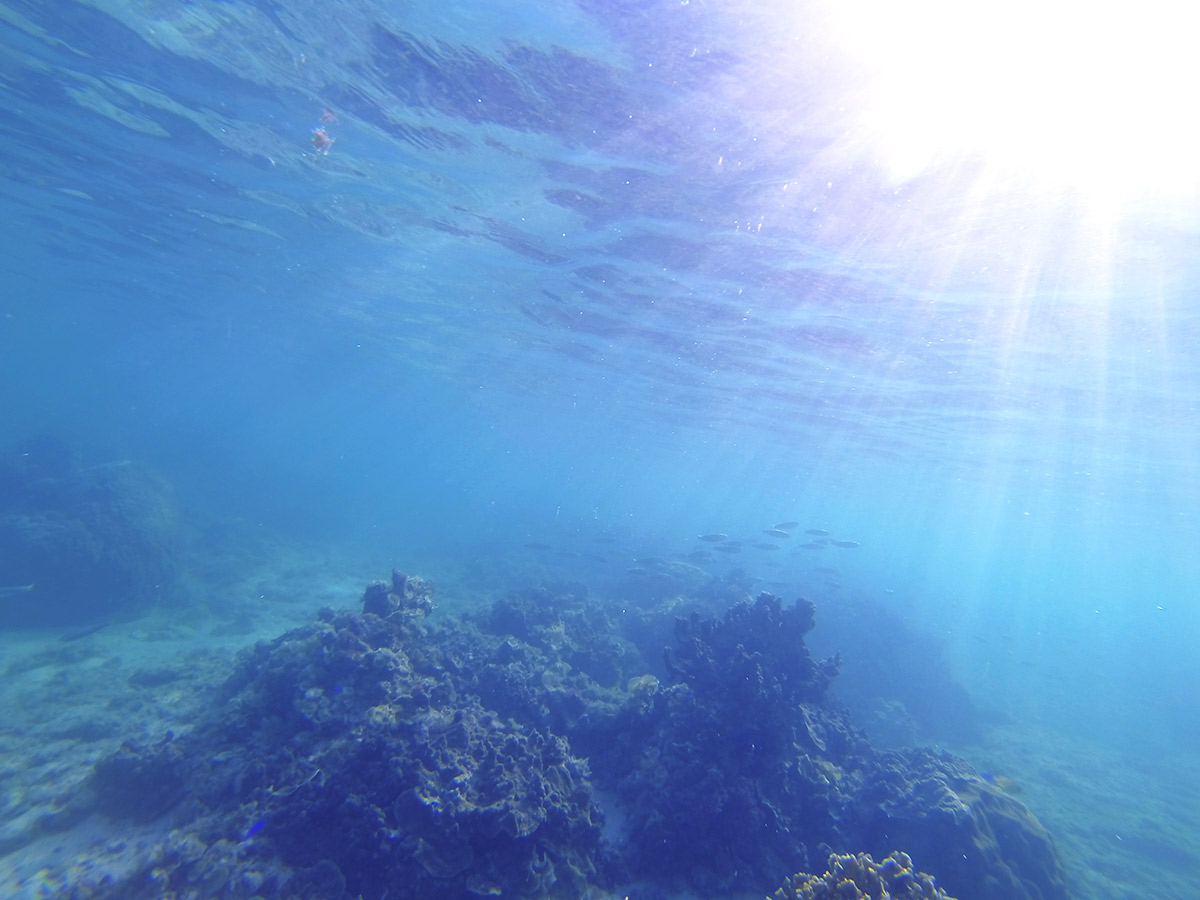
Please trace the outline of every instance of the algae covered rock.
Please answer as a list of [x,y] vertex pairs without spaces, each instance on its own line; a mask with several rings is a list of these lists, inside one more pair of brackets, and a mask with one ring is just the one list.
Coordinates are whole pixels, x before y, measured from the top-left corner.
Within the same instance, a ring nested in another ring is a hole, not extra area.
[[859,845],[878,851],[899,845],[909,848],[951,890],[978,900],[1066,900],[1065,875],[1053,840],[1025,805],[978,774],[967,762],[951,754],[924,748],[878,752],[863,771],[854,802],[848,808]]

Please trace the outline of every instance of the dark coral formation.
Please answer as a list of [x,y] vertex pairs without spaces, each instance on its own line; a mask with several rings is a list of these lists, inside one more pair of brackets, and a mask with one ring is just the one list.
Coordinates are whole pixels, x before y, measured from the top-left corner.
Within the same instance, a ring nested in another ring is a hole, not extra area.
[[[433,607],[430,584],[398,573],[366,588],[363,614],[324,611],[319,621],[248,652],[228,681],[211,717],[187,735],[149,747],[127,746],[97,767],[94,785],[101,808],[111,816],[143,821],[169,808],[176,829],[137,875],[104,896],[287,897],[584,897],[594,887],[636,880],[715,895],[733,890],[768,891],[785,872],[805,871],[832,851],[863,850],[881,855],[903,845],[955,893],[983,900],[1065,900],[1054,844],[1022,806],[982,779],[961,759],[931,751],[876,751],[829,693],[838,660],[814,658],[804,646],[815,612],[806,600],[787,606],[769,593],[736,604],[720,618],[679,618],[664,671],[637,651],[641,627],[662,633],[661,624],[612,615],[572,584],[511,593],[482,615],[431,626],[424,618]],[[845,877],[867,898],[875,883],[926,889],[904,856],[875,865],[866,857],[835,857],[844,874],[853,861],[865,878]]]
[[168,595],[176,576],[176,516],[173,490],[163,477],[145,466],[126,460],[83,466],[68,445],[47,436],[14,447],[0,462],[0,548],[0,585],[34,585],[22,602],[0,605],[0,625],[76,625],[129,616]]
[[815,605],[804,599],[785,609],[780,598],[764,592],[752,603],[737,603],[720,619],[703,619],[696,613],[686,620],[677,620],[675,632],[677,647],[666,651],[668,670],[680,679],[698,685],[719,705],[750,704],[741,708],[748,714],[766,714],[777,707],[822,700],[840,665],[838,657],[815,661],[805,646],[805,636],[815,627]]
[[788,871],[807,865],[806,845],[831,838],[840,814],[839,763],[869,750],[863,737],[838,709],[821,703],[837,665],[836,660],[814,660],[804,647],[803,637],[814,625],[812,605],[802,600],[786,609],[778,598],[764,593],[753,602],[735,605],[721,620],[693,617],[676,622],[677,647],[667,655],[676,683],[667,687],[645,679],[633,685],[630,698],[605,734],[597,735],[591,755],[598,778],[615,789],[629,813],[628,861],[637,875],[667,875],[685,880],[696,890],[765,889],[762,873]]
[[621,638],[609,614],[595,602],[589,601],[586,586],[574,583],[565,583],[513,592],[496,601],[482,623],[485,630],[494,635],[509,637],[534,647],[544,655],[562,660],[572,671],[586,676],[601,687],[612,688],[620,685],[627,666],[641,664],[633,647]]
[[[158,896],[165,887],[183,896],[216,896],[349,896],[466,897],[500,891],[534,898],[555,892],[579,896],[587,879],[595,875],[601,816],[591,802],[586,763],[572,755],[565,739],[538,728],[502,720],[460,689],[420,620],[431,605],[428,584],[396,574],[391,582],[369,586],[363,603],[388,615],[325,612],[318,623],[254,648],[225,686],[219,713],[189,736],[140,750],[128,747],[96,768],[95,787],[108,815],[139,819],[170,797],[187,800],[177,815],[189,821],[158,852],[142,878],[119,886],[112,896]],[[221,863],[226,878],[215,885],[213,872],[196,867],[196,846],[219,847],[224,840],[240,847]],[[138,890],[152,884],[157,894]]]
[[916,871],[909,855],[903,852],[894,852],[876,865],[869,854],[830,854],[827,871],[820,875],[798,874],[787,879],[781,888],[774,893],[773,900],[954,900],[936,885],[935,879],[930,875]]
[[378,581],[370,583],[365,590],[363,598],[363,612],[380,618],[411,623],[422,619],[433,610],[432,586],[419,577],[411,577],[394,569],[390,581]]
[[587,748],[600,785],[618,793],[628,816],[627,862],[640,877],[671,875],[704,892],[765,889],[763,873],[809,869],[809,857],[825,848],[866,849],[881,855],[901,846],[915,850],[951,889],[986,900],[1047,900],[1066,897],[1061,867],[1052,842],[1024,806],[979,777],[963,759],[927,750],[877,752],[827,692],[838,668],[838,659],[814,659],[803,642],[814,623],[813,606],[802,600],[785,609],[779,598],[763,593],[752,603],[738,603],[720,619],[693,616],[676,622],[676,647],[667,653],[667,665],[677,683],[665,686],[639,678],[614,722],[578,745]]

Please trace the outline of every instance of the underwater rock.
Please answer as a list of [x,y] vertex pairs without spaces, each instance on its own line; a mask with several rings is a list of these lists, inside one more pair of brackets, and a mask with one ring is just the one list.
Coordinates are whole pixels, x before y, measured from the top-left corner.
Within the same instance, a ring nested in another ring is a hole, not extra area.
[[904,852],[894,852],[876,865],[869,854],[830,854],[827,871],[821,875],[798,874],[787,879],[782,887],[772,895],[772,900],[890,900],[894,898],[907,898],[911,900],[955,900],[937,887],[933,877],[922,872],[915,871],[911,858]]
[[565,583],[509,592],[493,603],[483,624],[491,633],[508,635],[522,641],[530,642],[547,631],[560,625],[563,613],[587,597],[587,588],[581,584]]
[[905,846],[953,893],[979,900],[1066,900],[1065,875],[1053,840],[1027,808],[1018,800],[981,777],[968,763],[950,754],[925,748],[879,752],[864,773],[853,804],[848,807],[859,844],[881,854],[886,847]]

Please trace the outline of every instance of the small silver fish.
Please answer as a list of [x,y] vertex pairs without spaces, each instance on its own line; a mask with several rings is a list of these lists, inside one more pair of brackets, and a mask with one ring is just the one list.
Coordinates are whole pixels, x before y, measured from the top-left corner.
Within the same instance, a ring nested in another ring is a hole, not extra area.
[[26,585],[4,586],[0,586],[0,597],[5,597],[14,596],[19,594],[30,593],[35,590],[35,584],[31,583]]
[[728,539],[728,535],[721,533],[710,533],[701,535],[697,538],[700,540],[714,543],[724,541]]
[[857,548],[860,546],[859,542],[848,540],[832,540],[830,543],[834,546],[844,548]]
[[791,536],[787,531],[780,529],[765,529],[762,533],[778,538],[786,538]]
[[778,530],[789,530],[798,526],[800,523],[793,521],[787,521],[775,525],[774,528]]
[[814,536],[824,537],[830,534],[828,531],[819,529],[808,529],[804,532],[809,535]]

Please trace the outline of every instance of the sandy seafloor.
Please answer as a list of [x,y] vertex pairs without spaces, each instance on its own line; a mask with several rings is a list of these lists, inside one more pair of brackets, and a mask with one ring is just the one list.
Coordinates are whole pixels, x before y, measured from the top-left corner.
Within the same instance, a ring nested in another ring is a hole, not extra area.
[[[84,788],[94,763],[130,739],[160,741],[166,732],[185,733],[213,691],[230,673],[237,651],[312,621],[320,607],[359,609],[364,584],[387,573],[395,561],[356,558],[355,552],[243,536],[232,551],[191,561],[186,590],[188,603],[108,627],[75,641],[61,642],[61,630],[8,632],[0,643],[0,809],[0,896],[17,900],[55,897],[68,886],[128,873],[169,826],[160,821],[140,828],[111,822],[96,814],[78,816],[68,800]],[[1074,900],[1195,900],[1200,880],[1196,868],[1200,835],[1200,766],[1194,757],[1120,751],[1065,734],[1046,722],[990,724],[980,744],[948,747],[983,771],[1003,772],[1058,843]],[[454,584],[453,563],[436,559],[438,616],[492,602]],[[405,563],[412,574],[424,574],[419,565]]]

